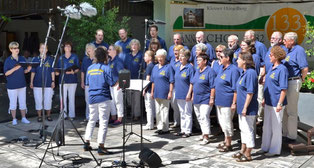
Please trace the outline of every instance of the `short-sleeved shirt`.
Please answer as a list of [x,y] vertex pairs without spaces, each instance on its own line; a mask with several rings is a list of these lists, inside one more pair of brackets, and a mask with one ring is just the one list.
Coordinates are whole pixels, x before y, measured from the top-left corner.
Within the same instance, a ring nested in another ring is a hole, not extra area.
[[218,60],[214,60],[212,63],[212,68],[217,76],[218,72],[219,74],[220,69],[222,69],[223,65],[219,64],[219,61]]
[[[268,72],[265,79],[264,94],[266,106],[267,105],[275,107],[276,107],[279,101],[280,97],[281,91],[284,90],[288,89],[288,78],[289,74],[287,69],[283,64],[279,64],[277,67],[273,68],[271,67],[269,70],[269,74]],[[285,104],[286,106],[287,102],[286,96],[283,103],[284,106]]]
[[257,73],[258,76],[260,72],[261,63],[261,60],[259,56],[256,54],[254,54],[252,55],[255,66],[255,69]]
[[[44,79],[45,87],[51,87],[52,79],[52,72],[54,72],[54,68],[52,66],[53,62],[53,58],[49,56],[46,56],[46,58],[43,63],[43,65],[41,68],[40,65],[32,68],[31,72],[34,72],[35,74],[33,84],[34,87],[42,87],[42,71],[44,71]],[[32,62],[36,62],[40,63],[41,61],[40,57],[38,56],[33,58]]]
[[241,49],[239,46],[234,52],[232,63],[237,67],[238,67],[238,63],[237,62],[240,51],[241,53]]
[[142,63],[143,56],[143,52],[142,51],[138,51],[138,53],[134,56],[133,57],[132,52],[129,52],[126,56],[124,62],[124,68],[125,68],[129,70],[130,70],[131,75],[131,79],[137,79],[139,78],[139,74],[140,66]]
[[109,49],[109,45],[105,42],[103,40],[100,44],[96,43],[96,41],[91,42],[94,44],[96,48],[100,46],[103,46],[107,48],[107,51]]
[[154,98],[165,99],[167,99],[170,87],[170,83],[174,83],[174,77],[173,72],[171,68],[170,64],[166,64],[160,68],[158,63],[157,65],[155,65],[153,69],[151,78],[151,82],[154,83]]
[[179,60],[177,60],[174,58],[172,60],[171,58],[170,64],[174,75],[176,70],[179,66],[180,67],[181,64]]
[[126,55],[126,54],[130,53],[130,47],[129,43],[131,42],[132,38],[127,38],[126,41],[119,40],[115,42],[115,45],[117,45],[121,47],[122,49],[122,51],[119,55],[119,56],[124,62]]
[[196,104],[209,104],[211,89],[214,88],[214,84],[215,74],[211,67],[207,65],[205,69],[202,73],[198,68],[195,73],[192,81],[193,87],[193,103]]
[[283,62],[286,67],[287,67],[289,74],[289,78],[292,77],[300,77],[302,73],[301,70],[307,67],[308,67],[308,63],[306,57],[305,49],[298,45],[295,45],[292,49],[288,50],[287,49],[287,54],[285,59]]
[[118,81],[119,77],[119,71],[123,69],[124,68],[123,63],[123,61],[117,56],[115,56],[114,59],[109,59],[109,63],[108,64],[112,71],[112,77],[115,84]]
[[112,98],[110,92],[110,87],[114,84],[112,79],[111,70],[108,65],[106,65],[102,63],[96,63],[91,65],[88,69],[87,74],[86,83],[89,87],[88,91],[89,93],[89,104],[101,103],[102,102],[113,99]]
[[175,94],[176,99],[180,99],[185,100],[189,89],[189,87],[194,75],[194,68],[191,64],[187,63],[181,70],[180,68],[181,64],[177,69],[176,67],[175,74],[175,90],[176,96]]
[[247,109],[247,115],[256,115],[258,110],[257,94],[258,86],[258,80],[256,71],[253,69],[250,68],[245,71],[243,71],[239,78],[237,82],[237,112],[238,114],[242,114],[242,111],[246,100],[247,94],[253,94],[253,96]]
[[85,55],[82,61],[81,69],[81,73],[82,71],[85,75],[85,80],[84,78],[85,83],[84,83],[86,86],[86,73],[89,66],[92,65],[93,60],[89,57]]
[[236,84],[240,75],[240,74],[237,67],[234,66],[236,65],[231,64],[226,68],[221,68],[216,78],[215,79],[215,88],[216,92],[215,101],[215,105],[221,106],[224,107],[231,107],[233,100],[234,92],[236,92]]
[[[169,63],[174,57],[175,59],[174,51],[174,47],[177,45],[173,45],[169,47],[168,54],[166,59]],[[188,47],[182,44],[183,45],[185,49],[190,49]]]
[[255,42],[256,53],[260,59],[260,62],[262,66],[264,66],[263,59],[266,53],[267,53],[267,49],[265,45],[257,40]]
[[[147,76],[151,76],[152,75],[152,71],[155,65],[153,64],[155,63],[151,63],[147,65],[146,68],[144,76],[144,79],[148,78],[147,77]],[[147,87],[146,92],[151,93],[151,84],[148,86]]]
[[[57,67],[60,68],[61,68],[61,59],[63,59],[63,61],[64,65],[62,69],[66,70],[67,69],[73,66],[77,66],[78,68],[80,67],[78,57],[77,55],[72,53],[70,57],[68,58],[65,57],[65,55],[62,55],[59,59]],[[74,74],[68,74],[64,73],[64,83],[70,84],[71,83],[78,83],[78,78],[76,73]],[[59,75],[59,84],[61,84],[62,80],[61,82],[62,75]]]
[[[22,67],[12,73],[11,75],[7,76],[6,77],[7,83],[6,85],[7,89],[17,89],[21,88],[26,87],[26,82],[24,74],[24,70],[26,70]],[[13,68],[21,62],[26,62],[25,58],[22,56],[18,56],[18,60],[15,60],[12,55],[5,60],[4,67],[4,73],[5,73]]]
[[[161,46],[161,48],[165,49],[167,52],[167,48],[165,40],[158,36],[157,37],[157,38]],[[150,49],[149,48],[150,40],[147,40],[146,43],[146,50]]]
[[[207,47],[206,53],[209,57],[208,65],[211,65],[212,62],[215,58],[216,57],[214,48],[209,44],[209,43],[205,42],[204,43]],[[196,55],[196,46],[197,45],[193,46],[191,53],[191,56],[189,60],[192,64],[193,63],[195,70],[199,69],[198,68]]]

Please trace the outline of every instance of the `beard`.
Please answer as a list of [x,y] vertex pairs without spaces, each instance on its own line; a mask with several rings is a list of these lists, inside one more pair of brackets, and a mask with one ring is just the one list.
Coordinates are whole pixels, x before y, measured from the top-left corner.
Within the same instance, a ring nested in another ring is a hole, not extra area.
[[228,45],[228,48],[234,51],[240,47],[236,44],[232,46]]

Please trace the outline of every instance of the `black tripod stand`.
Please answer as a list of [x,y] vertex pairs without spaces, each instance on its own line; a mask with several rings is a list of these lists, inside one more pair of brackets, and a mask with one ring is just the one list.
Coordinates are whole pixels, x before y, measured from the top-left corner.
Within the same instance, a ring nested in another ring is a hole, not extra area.
[[[60,99],[60,114],[55,126],[54,127],[52,135],[42,158],[39,167],[41,167],[45,157],[49,149],[58,148],[62,145],[65,146],[65,135],[64,120],[64,116],[67,115],[65,110],[64,107],[64,103],[63,105],[64,99],[63,93],[64,87],[64,77],[65,71],[64,66],[64,62],[62,54],[61,55],[61,60],[60,58],[61,64],[61,83],[60,90],[61,88]],[[56,61],[56,58],[60,49],[61,44],[64,34],[69,18],[69,16],[68,15],[63,29],[63,30],[62,34],[60,38],[57,50],[55,57],[55,61]],[[77,134],[80,138],[82,140],[83,144],[66,144],[69,145],[83,145],[85,142],[74,124],[71,120],[68,120],[71,124]],[[95,157],[91,151],[89,151],[89,152],[98,166],[100,166],[100,164]],[[54,138],[57,143],[57,146],[53,147],[52,147],[51,143]],[[55,64],[55,62],[54,61],[53,65]],[[59,154],[60,153],[56,154],[59,155]]]

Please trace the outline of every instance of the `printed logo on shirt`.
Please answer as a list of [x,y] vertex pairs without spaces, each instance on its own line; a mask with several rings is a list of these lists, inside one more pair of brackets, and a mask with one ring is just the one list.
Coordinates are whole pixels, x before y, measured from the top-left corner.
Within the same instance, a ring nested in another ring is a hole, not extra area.
[[199,79],[205,80],[205,76],[206,75],[202,74]]
[[162,70],[160,73],[160,75],[165,76],[165,70]]
[[177,67],[181,64],[178,63],[174,66]]
[[220,78],[224,80],[225,80],[226,76],[226,74],[223,74]]
[[290,56],[286,56],[285,61],[289,62],[290,58]]
[[275,72],[273,72],[270,76],[270,78],[274,79],[275,75]]
[[45,63],[45,67],[49,68],[50,67],[51,67],[49,63],[47,63],[49,62]]
[[184,72],[181,74],[182,75],[180,76],[185,78],[186,76],[186,72]]
[[242,83],[243,77],[242,79],[241,77],[241,80],[239,82],[240,86]]
[[70,62],[68,63],[74,63],[74,60],[72,59],[68,61]]
[[110,67],[112,70],[114,68],[114,64],[111,64]]
[[104,71],[101,69],[91,69],[93,70],[89,70],[88,73],[90,75],[101,75]]
[[232,56],[236,59],[237,59],[237,55],[235,54]]
[[135,57],[134,62],[139,62],[139,60],[140,59],[136,58]]

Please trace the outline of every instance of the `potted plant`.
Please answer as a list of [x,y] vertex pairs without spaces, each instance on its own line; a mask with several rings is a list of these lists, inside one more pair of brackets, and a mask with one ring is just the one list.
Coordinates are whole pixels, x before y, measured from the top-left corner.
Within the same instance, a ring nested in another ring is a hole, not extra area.
[[306,91],[314,93],[314,70],[309,73],[311,74],[308,74],[305,78],[305,80],[303,84],[302,85],[301,91],[306,92]]

